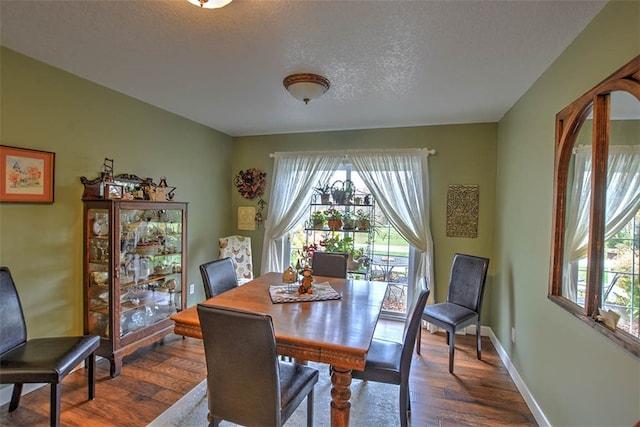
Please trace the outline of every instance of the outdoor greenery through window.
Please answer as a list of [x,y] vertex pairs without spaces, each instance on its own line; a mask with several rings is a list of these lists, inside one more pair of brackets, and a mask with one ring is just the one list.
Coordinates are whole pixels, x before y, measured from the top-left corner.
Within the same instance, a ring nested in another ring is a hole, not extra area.
[[[601,291],[602,299],[601,305],[604,309],[614,311],[619,317],[618,328],[640,339],[640,210],[618,233],[605,242],[606,249],[604,263],[604,278]],[[580,264],[579,273],[579,282],[577,303],[583,308],[585,303],[585,289],[587,265],[586,259]]]
[[[315,188],[309,213],[290,235],[289,242],[290,246],[291,266],[301,262],[308,262],[312,264],[313,251],[342,252],[350,254],[348,268],[349,276],[355,279],[378,281],[386,283],[387,289],[383,305],[383,315],[390,317],[405,317],[407,308],[409,264],[409,245],[389,223],[387,219],[376,206],[370,192],[357,173],[347,164],[340,167],[326,183],[319,183]],[[341,187],[345,182],[352,187],[352,198],[337,205],[335,198],[321,200],[322,190],[327,190],[331,187]],[[332,230],[327,221],[333,215],[341,216],[343,223],[337,230]],[[368,219],[370,228],[365,228],[359,225],[358,221],[364,218]],[[348,223],[353,220],[353,224]]]

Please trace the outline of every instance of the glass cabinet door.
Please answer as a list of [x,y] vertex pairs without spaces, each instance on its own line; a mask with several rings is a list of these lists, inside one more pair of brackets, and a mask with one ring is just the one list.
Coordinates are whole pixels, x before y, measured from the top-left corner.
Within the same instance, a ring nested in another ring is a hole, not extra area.
[[117,288],[120,307],[119,332],[121,337],[168,318],[181,308],[182,253],[183,211],[179,209],[135,209],[122,206],[119,212],[119,284]]
[[105,337],[110,337],[109,325],[110,321],[109,315],[110,289],[110,270],[109,265],[111,245],[111,236],[110,211],[106,209],[89,208],[87,212],[88,228],[87,250],[88,258],[88,323],[89,333]]

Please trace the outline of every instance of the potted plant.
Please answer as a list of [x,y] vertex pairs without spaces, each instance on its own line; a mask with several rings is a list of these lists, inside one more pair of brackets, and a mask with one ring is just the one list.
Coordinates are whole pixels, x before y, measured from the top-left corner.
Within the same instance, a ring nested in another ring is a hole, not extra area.
[[311,213],[310,218],[311,224],[313,229],[319,230],[323,230],[325,222],[327,218],[324,212],[320,210],[316,210]]
[[349,211],[346,211],[343,215],[342,222],[343,220],[343,230],[354,230],[356,227],[356,219],[353,213]]
[[339,210],[332,207],[326,210],[325,213],[327,220],[328,225],[330,230],[338,230],[342,227],[342,223],[343,213]]
[[363,267],[366,269],[370,262],[370,258],[366,254],[364,248],[359,248],[353,250],[350,255],[348,262],[352,262],[351,267],[355,267],[351,269],[357,271]]
[[339,236],[332,236],[320,242],[320,246],[324,247],[325,252],[336,252],[348,254],[347,265],[347,269],[350,271],[359,271],[364,267],[368,267],[370,260],[364,248],[355,248],[353,237],[340,238]]
[[318,187],[314,187],[313,190],[317,192],[320,196],[321,204],[328,204],[330,203],[331,191],[331,187],[328,183],[328,182],[322,185],[319,182]]
[[362,231],[366,231],[369,229],[370,225],[370,212],[362,209],[358,209],[356,212],[356,218],[355,218],[357,225],[358,230]]
[[331,193],[334,203],[341,205],[350,204],[352,200],[353,196],[355,192],[355,187],[352,181],[348,180],[342,181],[338,180],[333,183],[331,187]]
[[320,245],[324,247],[326,252],[353,253],[353,238],[349,237],[341,238],[337,236],[331,236],[324,240],[320,242]]

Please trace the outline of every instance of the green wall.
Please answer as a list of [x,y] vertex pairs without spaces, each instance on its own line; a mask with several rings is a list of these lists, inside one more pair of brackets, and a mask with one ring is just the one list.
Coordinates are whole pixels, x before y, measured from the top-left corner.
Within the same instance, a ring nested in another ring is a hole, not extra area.
[[[273,160],[268,154],[275,152],[310,150],[332,150],[364,148],[428,148],[437,150],[437,155],[429,157],[431,218],[431,227],[434,243],[435,298],[440,301],[445,300],[451,262],[455,251],[490,257],[493,249],[495,190],[495,170],[497,127],[495,123],[476,124],[326,132],[291,134],[235,138],[234,143],[233,167],[234,173],[247,168],[256,167],[266,171],[268,185],[272,183]],[[479,184],[480,200],[478,239],[446,237],[446,195],[448,186],[454,184]],[[253,232],[240,232],[252,237],[255,271],[260,272],[263,227]],[[234,209],[238,206],[255,206],[255,200],[245,200],[235,191],[231,201]],[[491,293],[491,271],[487,287],[487,295]],[[488,303],[483,312],[489,314],[490,308]],[[263,198],[269,202],[269,192]],[[487,315],[482,323],[487,324]],[[300,108],[308,108],[301,103]]]
[[[550,423],[555,426],[630,426],[640,420],[640,364],[639,360],[547,299],[549,278],[554,162],[555,114],[563,108],[640,53],[640,2],[615,1],[608,4],[499,123],[496,223],[492,302],[491,327]],[[510,341],[511,327],[517,328],[515,344]]]
[[192,305],[204,298],[198,264],[217,258],[217,240],[229,227],[229,216],[219,208],[231,197],[230,188],[219,183],[230,181],[231,172],[232,139],[226,135],[31,59],[3,47],[0,51],[1,144],[55,152],[55,202],[51,204],[0,204],[0,264],[10,267],[21,296],[30,337],[82,333],[82,186],[80,176],[98,177],[104,157],[114,159],[114,173],[132,173],[142,177],[153,177],[155,182],[165,175],[169,184],[176,187],[176,201],[189,201],[188,234],[188,283],[196,283],[196,293],[188,298],[188,304]]
[[[189,202],[188,283],[196,283],[196,294],[188,299],[189,306],[204,298],[197,265],[217,257],[217,237],[238,232],[253,238],[255,271],[259,273],[263,229],[239,232],[235,226],[237,206],[256,206],[256,200],[244,200],[234,189],[231,178],[241,169],[257,167],[266,171],[268,187],[272,178],[273,161],[268,154],[277,151],[320,150],[392,147],[429,147],[439,152],[429,160],[431,187],[431,224],[435,247],[436,300],[444,300],[452,254],[458,251],[491,257],[483,324],[489,324],[546,418],[554,426],[630,426],[640,419],[640,361],[547,300],[550,248],[555,114],[640,52],[640,2],[610,2],[499,123],[311,133],[233,138],[5,49],[0,49],[0,144],[56,152],[56,202],[52,205],[0,204],[0,264],[9,266],[19,284],[31,337],[82,332],[81,248],[81,176],[96,177],[104,157],[115,158],[115,172],[155,177],[166,176],[170,185],[178,186],[176,199]],[[480,222],[478,239],[445,237],[446,191],[449,184],[478,184],[480,188]],[[516,343],[510,343],[511,327],[516,327]],[[263,199],[269,202],[269,188]]]

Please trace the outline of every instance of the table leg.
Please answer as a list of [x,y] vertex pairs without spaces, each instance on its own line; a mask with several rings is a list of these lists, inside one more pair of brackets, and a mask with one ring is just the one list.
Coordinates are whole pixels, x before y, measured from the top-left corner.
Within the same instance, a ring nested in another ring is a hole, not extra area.
[[352,380],[351,369],[348,369],[332,366],[332,372],[331,376],[332,388],[331,393],[332,397],[331,408],[331,427],[345,427],[349,425],[350,407],[351,407],[350,400],[351,394],[350,385]]

